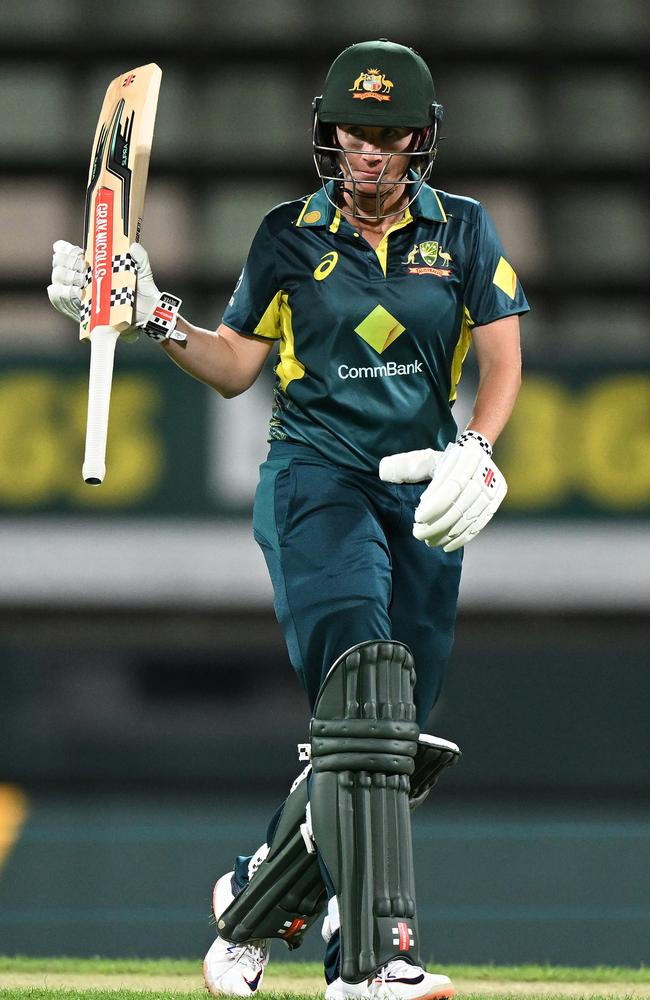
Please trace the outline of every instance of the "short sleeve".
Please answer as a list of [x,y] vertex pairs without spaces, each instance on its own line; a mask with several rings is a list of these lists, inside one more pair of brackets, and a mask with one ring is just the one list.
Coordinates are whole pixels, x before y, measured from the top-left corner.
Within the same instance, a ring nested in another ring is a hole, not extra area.
[[505,256],[503,249],[495,228],[483,206],[479,204],[477,225],[475,230],[474,245],[466,281],[464,303],[470,315],[472,325],[478,326],[485,325],[503,317],[527,312],[530,308],[520,283],[512,266]]
[[222,322],[230,328],[240,333],[259,336],[272,340],[280,339],[278,300],[280,292],[276,278],[275,260],[273,248],[273,239],[269,231],[267,221],[263,220],[254,238],[245,264],[222,318]]

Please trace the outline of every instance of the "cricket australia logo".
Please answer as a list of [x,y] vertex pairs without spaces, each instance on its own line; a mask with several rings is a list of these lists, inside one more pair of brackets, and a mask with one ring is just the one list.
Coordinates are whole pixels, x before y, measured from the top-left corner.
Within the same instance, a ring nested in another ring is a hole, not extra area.
[[364,72],[360,73],[350,90],[354,99],[364,100],[370,98],[379,101],[391,101],[390,92],[394,86],[394,82],[390,80],[377,68],[369,68]]
[[[452,273],[451,265],[453,255],[441,249],[438,241],[426,241],[414,245],[402,263],[406,265],[409,274],[431,274],[441,277],[449,277]],[[445,267],[434,267],[438,260],[444,262]]]

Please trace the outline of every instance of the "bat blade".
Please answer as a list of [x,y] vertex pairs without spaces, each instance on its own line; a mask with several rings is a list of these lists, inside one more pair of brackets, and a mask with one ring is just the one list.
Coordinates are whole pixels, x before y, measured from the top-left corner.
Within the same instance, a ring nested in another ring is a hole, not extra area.
[[80,319],[80,339],[90,341],[91,351],[87,427],[83,477],[88,484],[102,483],[105,473],[105,454],[115,345],[118,337],[134,324],[136,273],[128,248],[140,238],[148,170],[161,74],[157,64],[148,64],[123,74],[111,82],[105,95],[94,139],[89,171],[84,216],[84,249],[86,268]]

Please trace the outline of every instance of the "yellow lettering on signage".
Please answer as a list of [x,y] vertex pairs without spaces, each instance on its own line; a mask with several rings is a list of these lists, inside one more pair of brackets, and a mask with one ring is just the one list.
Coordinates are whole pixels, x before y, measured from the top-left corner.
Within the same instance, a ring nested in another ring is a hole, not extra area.
[[31,508],[66,500],[89,507],[128,507],[145,499],[156,487],[164,463],[165,443],[160,430],[161,393],[153,380],[137,375],[120,375],[113,383],[107,454],[108,474],[101,487],[88,487],[81,478],[87,404],[87,378],[63,378],[51,373],[17,372],[6,375],[0,382],[0,505]]
[[595,384],[586,391],[582,406],[582,428],[585,457],[581,485],[589,498],[601,505],[628,512],[650,502],[650,378],[640,375],[620,375]]
[[530,508],[551,507],[562,500],[566,491],[572,449],[574,462],[578,459],[574,436],[573,401],[565,387],[556,380],[530,375],[523,383],[514,413],[502,440],[497,447],[497,462],[505,475],[508,485],[508,507],[524,511]]
[[61,391],[52,375],[30,373],[8,376],[0,385],[0,502],[21,506],[37,506],[58,492],[59,476],[67,445],[65,429],[61,426],[60,415],[57,411],[57,400]]
[[650,496],[650,379],[645,375],[622,374],[596,380],[572,392],[558,377],[527,376],[524,380],[514,414],[497,448],[497,461],[508,482],[507,507],[513,511],[546,510],[550,513],[567,503],[585,501],[606,511],[628,513],[648,507]]

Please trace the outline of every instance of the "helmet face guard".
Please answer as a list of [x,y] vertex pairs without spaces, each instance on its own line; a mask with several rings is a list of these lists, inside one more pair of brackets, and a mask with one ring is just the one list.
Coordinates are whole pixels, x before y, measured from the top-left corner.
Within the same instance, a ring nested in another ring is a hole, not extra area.
[[[442,107],[437,101],[429,67],[414,49],[383,39],[353,44],[339,54],[329,69],[321,96],[314,99],[312,136],[314,163],[328,200],[338,208],[342,206],[344,197],[351,202],[352,214],[356,219],[374,221],[400,214],[412,203],[431,172],[436,154],[439,125],[442,118]],[[414,140],[408,150],[375,153],[385,161],[377,179],[356,181],[349,157],[360,150],[343,148],[336,137],[336,126],[345,124],[366,127],[401,127],[413,132]],[[400,179],[388,179],[386,175],[393,156],[406,156],[408,165]],[[408,197],[407,206],[400,198],[400,207],[390,211],[383,210],[387,197],[397,187],[402,187]],[[370,196],[359,191],[360,185],[374,185],[374,212],[368,209]],[[363,212],[360,206],[362,199],[365,203]]]
[[[323,124],[319,118],[318,110],[320,98],[315,98],[314,105],[312,135],[313,157],[317,173],[328,201],[337,209],[342,208],[344,193],[351,199],[351,212],[354,218],[364,221],[375,221],[401,214],[412,204],[431,173],[437,152],[438,128],[442,110],[440,104],[432,107],[432,124],[426,128],[413,129],[415,148],[397,152],[374,152],[374,156],[382,158],[384,162],[380,173],[375,180],[356,181],[348,156],[360,151],[341,146],[336,139],[336,126]],[[398,186],[403,187],[408,198],[406,205],[401,200],[399,207],[389,211],[383,211],[383,204],[388,194]],[[403,177],[386,179],[385,174],[394,156],[409,158]],[[364,213],[359,206],[359,199],[368,200],[368,195],[360,195],[357,188],[361,185],[374,185],[374,212]],[[333,188],[331,193],[326,186],[333,181]]]

